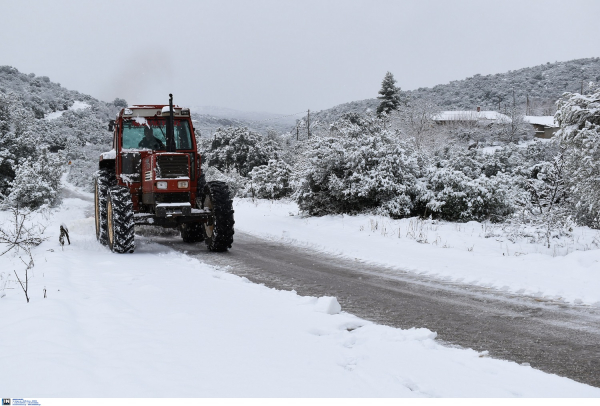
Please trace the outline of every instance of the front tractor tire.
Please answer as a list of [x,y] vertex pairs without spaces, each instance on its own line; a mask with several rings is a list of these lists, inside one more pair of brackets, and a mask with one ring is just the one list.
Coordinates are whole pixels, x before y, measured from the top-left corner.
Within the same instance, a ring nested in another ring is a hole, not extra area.
[[108,191],[116,182],[116,180],[114,172],[105,168],[99,170],[96,174],[94,181],[95,222],[96,238],[103,245],[108,245],[107,220],[107,203]]
[[195,243],[204,241],[204,235],[203,224],[199,223],[185,223],[180,225],[179,229],[183,242],[188,243]]
[[230,197],[229,189],[226,183],[218,181],[212,181],[205,184],[203,196],[203,209],[209,209],[213,214],[212,219],[203,224],[204,230],[205,243],[210,251],[219,252],[223,252],[230,248],[233,242],[234,228],[233,203]]
[[119,253],[131,253],[135,250],[134,234],[133,205],[129,189],[121,186],[114,186],[109,190],[107,202],[107,240],[109,248],[114,252]]

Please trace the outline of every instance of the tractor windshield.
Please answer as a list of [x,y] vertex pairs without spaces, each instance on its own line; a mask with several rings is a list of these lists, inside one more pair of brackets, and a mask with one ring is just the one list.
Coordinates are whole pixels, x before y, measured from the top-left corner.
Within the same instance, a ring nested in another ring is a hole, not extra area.
[[[122,145],[122,149],[141,149],[166,150],[167,119],[163,118],[153,118],[135,117],[135,118],[123,120]],[[188,150],[192,148],[189,124],[187,120],[182,120],[174,119],[174,126],[175,144],[177,150]]]

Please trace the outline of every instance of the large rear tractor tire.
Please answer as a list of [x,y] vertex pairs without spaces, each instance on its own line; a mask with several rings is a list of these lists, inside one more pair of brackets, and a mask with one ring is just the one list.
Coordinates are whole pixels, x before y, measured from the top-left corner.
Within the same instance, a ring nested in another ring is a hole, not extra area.
[[134,235],[133,206],[130,192],[127,187],[115,186],[109,190],[107,202],[107,235],[108,245],[111,251],[118,253],[129,253],[133,252],[135,248]]
[[179,226],[180,233],[184,243],[194,243],[204,241],[204,235],[203,224],[199,223],[184,223]]
[[234,221],[232,200],[230,197],[229,189],[226,183],[218,181],[206,182],[203,195],[203,203],[202,208],[210,210],[213,214],[213,218],[203,225],[205,237],[205,243],[210,251],[219,252],[227,251],[232,246],[234,231]]
[[107,203],[108,191],[116,182],[114,171],[107,169],[100,169],[96,174],[94,181],[95,222],[96,238],[103,245],[108,245],[107,228]]

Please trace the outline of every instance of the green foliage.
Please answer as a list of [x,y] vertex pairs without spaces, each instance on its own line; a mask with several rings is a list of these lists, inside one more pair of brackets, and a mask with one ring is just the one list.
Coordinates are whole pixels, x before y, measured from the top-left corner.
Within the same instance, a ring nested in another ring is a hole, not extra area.
[[245,178],[255,167],[268,164],[270,158],[277,158],[279,146],[273,139],[266,138],[255,132],[251,131],[246,128],[233,127],[218,129],[213,138],[202,140],[201,147],[205,162],[210,166],[215,168],[222,172],[235,171]]
[[382,86],[378,93],[381,95],[377,98],[381,100],[381,101],[377,109],[377,115],[380,116],[385,113],[386,114],[390,114],[392,111],[397,110],[400,105],[401,101],[399,93],[401,88],[395,86],[396,81],[393,76],[392,72],[387,72],[382,82]]
[[[58,200],[59,181],[65,169],[64,165],[67,160],[73,161],[68,180],[80,186],[91,188],[91,176],[97,169],[97,160],[100,152],[110,149],[111,136],[106,127],[109,118],[113,118],[117,108],[112,104],[104,103],[85,95],[62,88],[59,84],[51,82],[48,77],[37,77],[32,74],[26,75],[11,67],[3,66],[0,69],[0,202],[4,205],[19,205],[34,208],[44,204],[55,204]],[[74,111],[69,109],[77,101],[86,103],[89,107]],[[57,113],[53,119],[44,118],[50,113]]]

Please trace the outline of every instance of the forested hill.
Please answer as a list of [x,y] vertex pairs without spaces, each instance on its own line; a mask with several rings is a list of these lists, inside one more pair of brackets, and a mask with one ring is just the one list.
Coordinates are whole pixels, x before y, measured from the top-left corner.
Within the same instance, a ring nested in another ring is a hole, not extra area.
[[[516,102],[522,107],[524,114],[529,97],[529,115],[553,115],[555,110],[554,103],[563,92],[580,92],[583,84],[584,93],[589,90],[589,82],[600,82],[600,58],[596,57],[562,62],[550,63],[492,75],[479,75],[428,88],[421,88],[411,91],[403,92],[407,95],[420,98],[427,97],[431,99],[443,110],[455,110],[474,109],[479,105],[482,109],[491,110],[500,110],[507,104],[512,104],[514,90]],[[337,105],[332,108],[311,114],[311,120],[327,123],[334,121],[346,112],[364,113],[368,109],[375,111],[380,101],[374,98]],[[397,85],[402,87],[403,77],[396,77]],[[373,93],[376,97],[378,89],[373,89]]]
[[[21,204],[35,206],[45,201],[50,203],[55,199],[56,177],[64,171],[60,166],[71,162],[69,173],[69,180],[78,185],[89,189],[91,185],[91,174],[96,170],[99,153],[110,148],[112,136],[107,129],[108,122],[119,109],[127,105],[124,99],[116,99],[111,103],[107,103],[76,91],[66,89],[57,83],[53,83],[48,77],[22,73],[10,66],[0,66],[0,202],[13,197]],[[20,196],[14,196],[18,189],[17,185],[25,184],[35,177],[34,165],[41,163],[55,167],[55,174],[46,179],[37,178],[37,183],[47,183],[47,191],[40,191],[39,196],[28,200]]]
[[100,119],[106,121],[114,116],[113,110],[127,104],[123,99],[117,99],[112,103],[106,103],[98,100],[88,95],[62,87],[59,83],[54,83],[46,76],[37,76],[33,73],[27,74],[19,72],[16,68],[9,66],[0,66],[0,92],[5,94],[12,93],[18,96],[23,107],[32,112],[35,118],[39,119],[44,118],[45,114],[60,111],[66,111],[77,101],[84,102],[90,106],[90,110]]
[[265,135],[272,131],[279,133],[285,133],[293,124],[288,120],[286,121],[278,119],[254,120],[249,120],[244,118],[228,117],[221,117],[208,114],[197,114],[192,109],[192,117],[195,129],[202,137],[207,136],[211,136],[218,128],[235,127],[245,127],[251,130],[259,133]]

